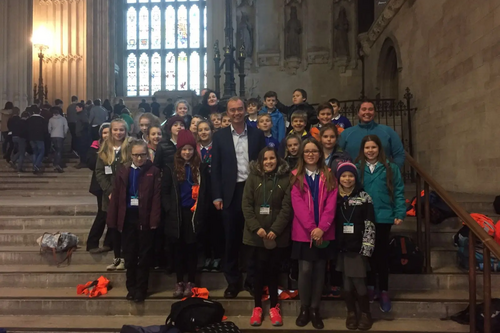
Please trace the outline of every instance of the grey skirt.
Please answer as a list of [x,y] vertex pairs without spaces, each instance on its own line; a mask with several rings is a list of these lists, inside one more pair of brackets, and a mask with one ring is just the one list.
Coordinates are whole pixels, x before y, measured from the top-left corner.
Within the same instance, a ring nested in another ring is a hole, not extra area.
[[370,269],[368,258],[357,253],[349,252],[340,252],[337,258],[336,271],[342,272],[345,276],[349,277],[358,278],[365,278],[367,273]]

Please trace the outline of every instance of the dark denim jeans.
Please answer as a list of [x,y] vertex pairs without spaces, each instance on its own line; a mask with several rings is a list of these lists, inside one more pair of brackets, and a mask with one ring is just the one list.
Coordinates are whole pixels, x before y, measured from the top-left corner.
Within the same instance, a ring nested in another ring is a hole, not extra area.
[[45,142],[43,141],[30,141],[30,145],[31,145],[33,152],[33,156],[32,154],[33,160],[33,167],[41,168],[43,159],[44,158],[45,148]]
[[16,136],[12,138],[15,148],[15,152],[12,156],[11,162],[17,163],[17,169],[18,171],[23,169],[24,159],[25,158],[26,146],[27,141],[25,138],[21,138],[21,137]]
[[54,167],[62,167],[61,161],[62,157],[63,148],[64,138],[57,138],[53,137],[52,139],[51,137],[52,143],[52,144],[55,150],[53,164]]

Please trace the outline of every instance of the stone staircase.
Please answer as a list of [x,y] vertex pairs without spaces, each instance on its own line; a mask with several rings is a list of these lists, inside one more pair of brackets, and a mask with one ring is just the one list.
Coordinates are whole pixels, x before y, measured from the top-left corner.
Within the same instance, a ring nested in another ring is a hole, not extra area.
[[[146,325],[163,324],[174,301],[171,296],[176,277],[152,271],[149,288],[154,294],[141,305],[126,301],[125,274],[121,272],[106,272],[105,268],[112,260],[113,254],[92,255],[85,252],[85,243],[96,209],[95,198],[87,192],[91,175],[88,169],[77,170],[73,168],[77,161],[73,158],[66,158],[68,167],[63,175],[52,172],[50,166],[42,176],[35,176],[29,173],[19,175],[1,160],[0,165],[0,327],[8,328],[9,332],[118,332],[123,324]],[[433,273],[424,275],[391,275],[390,282],[394,310],[388,314],[381,313],[376,303],[372,305],[372,313],[376,321],[371,332],[468,332],[468,328],[445,319],[468,305],[468,274],[456,266],[456,252],[451,243],[451,237],[461,225],[457,219],[449,219],[442,224],[431,227]],[[285,326],[273,329],[266,318],[261,328],[252,328],[248,324],[253,304],[251,296],[243,291],[236,300],[226,300],[222,297],[225,284],[223,275],[216,273],[202,273],[200,279],[200,285],[209,289],[211,297],[221,302],[226,310],[226,315],[245,332],[256,330],[290,332],[294,331],[313,332],[312,326],[297,328],[294,323],[300,306],[299,300],[283,301],[282,308]],[[81,247],[73,254],[71,266],[59,267],[54,266],[52,255],[41,255],[35,240],[45,232],[69,231],[79,235]],[[322,302],[322,314],[325,318],[326,330],[345,332],[345,307],[342,301],[329,299]],[[76,295],[76,285],[95,279],[103,274],[113,282],[113,289],[104,297],[92,299]],[[492,210],[492,197],[455,194],[456,199],[469,211],[486,213],[496,220],[500,218]],[[403,225],[394,227],[392,233],[416,237],[416,218],[408,218]],[[492,278],[493,294],[500,294],[500,275],[493,274]],[[407,190],[408,199],[414,195],[414,190],[410,185]],[[477,294],[480,300],[482,291],[480,286]],[[479,286],[483,279],[478,278]]]

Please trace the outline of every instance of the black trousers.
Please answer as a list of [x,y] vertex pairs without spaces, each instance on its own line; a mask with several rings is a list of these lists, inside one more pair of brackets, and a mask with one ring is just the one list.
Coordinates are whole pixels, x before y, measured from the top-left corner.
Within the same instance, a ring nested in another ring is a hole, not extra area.
[[[89,233],[87,241],[87,251],[99,247],[99,241],[103,234],[105,229],[106,225],[107,212],[102,210],[102,192],[96,195],[98,206],[98,210],[92,226]],[[108,246],[108,247],[112,248],[113,244],[112,239],[112,232],[107,232],[104,239],[104,246]]]
[[270,306],[275,307],[278,303],[278,288],[280,269],[283,256],[283,248],[276,248],[271,250],[267,250],[263,248],[253,248],[253,258],[255,265],[254,290],[254,301],[255,307],[262,307],[262,302],[263,290],[266,285],[268,286],[270,301]]
[[220,211],[216,210],[214,206],[210,205],[207,215],[206,221],[201,232],[201,241],[203,244],[203,249],[205,258],[218,259],[222,259],[224,252],[224,234],[220,232],[223,228],[222,216]]
[[12,140],[12,135],[8,135],[9,132],[2,132],[3,141],[2,146],[2,148],[3,156],[6,161],[10,161],[12,153],[14,148],[14,144]]
[[71,150],[74,151],[78,151],[78,147],[76,137],[76,123],[71,123],[73,122],[69,123],[68,124],[69,129],[71,136]]
[[100,126],[92,126],[91,129],[91,139],[92,141],[99,140],[99,130]]
[[150,252],[152,248],[153,240],[153,234],[152,230],[139,230],[139,218],[137,212],[127,212],[122,232],[122,240],[126,271],[126,287],[129,292],[141,292],[146,294],[148,287],[150,259],[151,257]]
[[367,285],[377,287],[377,274],[378,276],[378,289],[381,291],[388,291],[389,269],[388,257],[389,253],[389,241],[392,224],[375,223],[376,229],[375,249],[370,260],[371,269],[368,273],[367,278]]
[[[196,273],[198,260],[197,259],[198,245],[190,228],[193,215],[189,208],[185,208],[183,207],[181,211],[182,223],[181,239],[175,239],[173,242],[175,261],[175,270],[178,283],[184,281],[184,276],[187,272],[188,278],[187,282],[195,283]],[[185,230],[189,230],[189,233]]]
[[[222,213],[225,237],[225,253],[224,272],[226,280],[229,284],[236,284],[241,280],[240,261],[240,250],[242,246],[244,222],[245,222],[242,210],[242,199],[245,182],[237,183],[231,203],[228,207],[223,207]],[[253,285],[254,269],[253,260],[251,260],[248,265],[247,270],[247,282]]]

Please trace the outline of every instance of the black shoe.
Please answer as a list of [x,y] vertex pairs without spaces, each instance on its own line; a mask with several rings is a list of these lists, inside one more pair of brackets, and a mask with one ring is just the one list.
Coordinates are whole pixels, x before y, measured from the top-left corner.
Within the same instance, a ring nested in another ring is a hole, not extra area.
[[126,294],[126,299],[131,301],[132,300],[133,300],[135,296],[134,293],[135,292],[129,291],[127,295]]
[[133,300],[136,303],[140,303],[144,302],[144,301],[146,298],[146,293],[138,291],[138,293],[137,291]]
[[244,290],[245,290],[251,294],[253,297],[254,295],[254,286],[250,283],[247,281],[245,281],[244,286]]
[[76,169],[80,169],[88,167],[85,165],[86,164],[81,163],[78,164],[73,167]]
[[58,166],[53,169],[59,173],[64,173],[64,170],[59,166]]
[[211,272],[217,273],[221,271],[221,259],[214,259],[212,263],[212,265]]
[[239,293],[239,289],[236,284],[229,284],[227,288],[224,293],[224,298],[228,299],[232,299],[237,297]]
[[324,324],[320,316],[318,308],[311,308],[310,311],[311,322],[314,328],[318,329],[322,329],[324,328]]
[[91,254],[97,254],[101,253],[101,249],[99,248],[93,248],[87,251]]
[[306,326],[309,322],[310,321],[309,308],[305,306],[301,306],[299,315],[296,320],[296,324],[298,327],[302,327]]

